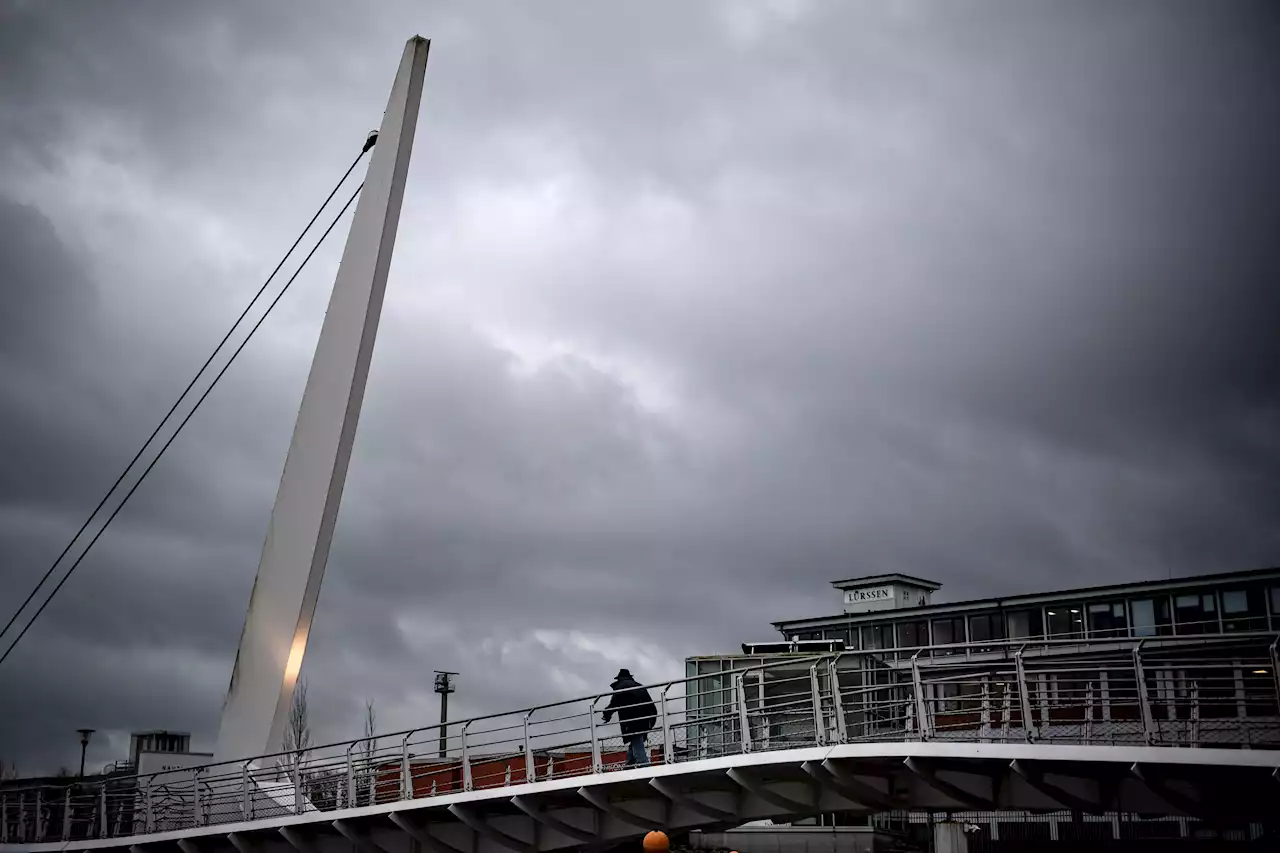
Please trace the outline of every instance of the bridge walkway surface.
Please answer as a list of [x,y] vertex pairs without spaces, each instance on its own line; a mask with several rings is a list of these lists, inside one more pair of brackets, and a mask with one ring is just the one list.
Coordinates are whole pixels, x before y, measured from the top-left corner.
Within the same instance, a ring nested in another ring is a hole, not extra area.
[[937,647],[889,656],[868,651],[786,658],[732,671],[655,684],[649,688],[658,712],[645,766],[627,766],[618,730],[601,719],[609,693],[305,750],[142,776],[122,776],[89,785],[23,787],[0,790],[0,851],[102,850],[259,851],[408,851],[416,847],[437,853],[528,853],[615,844],[659,828],[671,833],[728,828],[761,818],[788,819],[828,812],[1016,810],[1169,814],[1222,823],[1274,823],[1280,798],[1280,688],[1275,635],[1243,634],[1234,636],[983,644]]

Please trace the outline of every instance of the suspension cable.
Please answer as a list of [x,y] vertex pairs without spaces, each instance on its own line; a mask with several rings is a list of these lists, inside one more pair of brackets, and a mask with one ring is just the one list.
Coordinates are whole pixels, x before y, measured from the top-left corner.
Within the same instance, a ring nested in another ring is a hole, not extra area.
[[[353,202],[363,187],[363,182],[353,193],[249,332],[137,480],[35,613],[0,656],[0,664],[6,659],[72,574],[170,446],[308,263]],[[312,226],[362,157],[372,146],[377,136],[371,136],[369,140],[280,262],[159,424],[78,531],[0,632],[1,638],[17,620],[115,491],[124,480],[232,335]]]

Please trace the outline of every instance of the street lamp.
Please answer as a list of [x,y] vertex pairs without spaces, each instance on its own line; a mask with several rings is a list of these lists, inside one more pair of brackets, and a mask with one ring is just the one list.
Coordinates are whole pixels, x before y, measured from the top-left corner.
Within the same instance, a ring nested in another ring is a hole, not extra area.
[[80,737],[81,751],[81,756],[79,776],[83,780],[85,768],[85,758],[88,744],[91,736],[96,730],[85,728],[77,730]]
[[456,672],[444,671],[435,671],[434,689],[440,696],[440,731],[438,749],[440,758],[446,757],[447,749],[447,719],[448,695],[456,690],[456,683],[453,677],[460,674]]

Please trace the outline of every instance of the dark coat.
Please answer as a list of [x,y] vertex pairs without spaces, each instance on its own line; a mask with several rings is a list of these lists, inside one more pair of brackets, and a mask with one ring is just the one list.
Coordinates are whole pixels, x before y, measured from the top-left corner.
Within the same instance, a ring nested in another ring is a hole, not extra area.
[[608,723],[612,714],[617,712],[621,732],[624,737],[644,734],[653,729],[657,715],[657,709],[649,693],[632,678],[622,677],[611,684],[611,689],[615,691],[604,711],[604,722]]

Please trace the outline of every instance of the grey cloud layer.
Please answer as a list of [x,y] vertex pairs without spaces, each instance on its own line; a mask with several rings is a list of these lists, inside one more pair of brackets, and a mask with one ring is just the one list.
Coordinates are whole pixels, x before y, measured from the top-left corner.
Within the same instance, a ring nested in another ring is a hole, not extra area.
[[[400,7],[366,19],[333,7],[303,16],[249,4],[10,5],[0,26],[0,289],[0,402],[9,461],[0,475],[0,601],[25,593],[194,369],[378,117],[402,39],[417,31],[434,38],[427,92],[379,347],[306,670],[321,738],[355,733],[364,697],[377,697],[386,728],[430,720],[432,667],[464,671],[459,713],[499,710],[602,686],[621,662],[654,679],[679,675],[678,659],[768,634],[768,621],[830,610],[829,578],[894,569],[940,579],[951,597],[1272,564],[1279,546],[1275,313],[1280,127],[1273,95],[1277,17],[1266,5],[989,3],[971,13],[906,2],[871,11],[804,3],[684,5]],[[211,735],[337,251],[326,251],[24,644],[0,672],[0,757],[36,771],[74,762],[76,726],[103,729],[90,760],[119,758],[128,729],[158,726]]]

